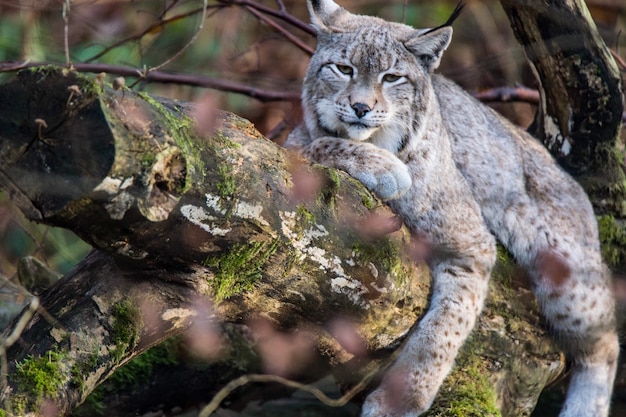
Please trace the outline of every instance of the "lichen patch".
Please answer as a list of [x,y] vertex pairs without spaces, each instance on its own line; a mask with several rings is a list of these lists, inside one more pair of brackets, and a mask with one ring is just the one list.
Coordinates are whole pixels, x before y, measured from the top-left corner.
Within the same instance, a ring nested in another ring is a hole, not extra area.
[[346,295],[353,303],[366,309],[370,306],[363,300],[362,296],[369,292],[359,281],[345,276],[337,276],[331,280],[331,288],[334,292]]
[[264,226],[270,226],[268,222],[261,216],[263,210],[263,206],[250,204],[246,202],[242,201],[238,201],[234,210],[234,215],[241,218],[249,220],[253,220],[259,223]]
[[106,176],[99,185],[94,188],[93,192],[104,192],[110,196],[108,204],[103,204],[110,217],[115,220],[121,220],[124,216],[126,212],[136,200],[129,192],[124,191],[133,184],[133,178],[131,177],[124,179],[114,178]]
[[211,215],[201,207],[199,207],[192,205],[185,205],[180,208],[181,214],[188,220],[212,235],[217,236],[224,236],[230,232],[231,228],[221,228],[214,225],[213,221],[217,220],[217,218]]
[[299,221],[299,217],[297,213],[292,211],[280,211],[279,215],[281,219],[281,230],[283,234],[290,242],[296,253],[297,259],[301,261],[307,259],[318,265],[320,270],[328,272],[332,277],[330,283],[333,292],[345,295],[354,304],[366,309],[369,308],[369,304],[364,300],[362,296],[369,292],[367,288],[361,284],[358,280],[352,278],[345,272],[342,265],[342,261],[338,256],[330,254],[323,248],[315,245],[315,241],[329,236],[329,233],[323,225],[317,224],[313,224],[309,227],[302,230],[298,225]]
[[197,315],[197,312],[189,309],[181,308],[173,308],[167,310],[162,313],[161,318],[165,321],[172,322],[174,327],[180,327],[184,322],[186,320]]

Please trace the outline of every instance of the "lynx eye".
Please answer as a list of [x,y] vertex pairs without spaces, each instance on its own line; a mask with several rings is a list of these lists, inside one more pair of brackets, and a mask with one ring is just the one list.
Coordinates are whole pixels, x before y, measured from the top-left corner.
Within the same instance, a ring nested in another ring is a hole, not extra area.
[[335,66],[341,73],[346,75],[351,76],[353,75],[354,71],[352,67],[347,65],[343,65],[335,64]]
[[382,77],[382,81],[384,82],[391,83],[398,81],[402,76],[395,74],[394,74],[388,73],[390,74],[386,74]]

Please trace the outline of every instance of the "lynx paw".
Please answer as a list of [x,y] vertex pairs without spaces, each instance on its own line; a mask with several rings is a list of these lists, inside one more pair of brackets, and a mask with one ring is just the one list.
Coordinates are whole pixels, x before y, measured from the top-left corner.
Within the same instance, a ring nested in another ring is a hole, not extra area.
[[361,182],[370,190],[383,200],[392,200],[400,197],[408,191],[412,183],[411,177],[407,167],[403,164],[398,163],[391,166],[384,165],[377,167],[372,167],[352,173],[352,176]]
[[417,417],[425,411],[419,407],[407,405],[405,400],[396,397],[402,396],[397,392],[392,392],[382,387],[380,387],[368,396],[361,410],[361,417]]

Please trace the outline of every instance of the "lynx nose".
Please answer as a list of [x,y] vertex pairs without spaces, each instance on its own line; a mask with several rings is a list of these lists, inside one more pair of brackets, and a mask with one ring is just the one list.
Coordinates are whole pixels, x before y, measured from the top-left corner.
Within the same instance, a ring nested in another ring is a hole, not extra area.
[[351,105],[357,117],[361,118],[370,111],[371,111],[371,109],[367,104],[358,102],[360,103],[355,103]]

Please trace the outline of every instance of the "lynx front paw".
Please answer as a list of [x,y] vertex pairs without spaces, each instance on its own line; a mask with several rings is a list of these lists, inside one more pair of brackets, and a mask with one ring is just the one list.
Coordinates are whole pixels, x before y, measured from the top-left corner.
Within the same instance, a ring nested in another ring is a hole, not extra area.
[[393,392],[387,388],[380,387],[369,395],[363,405],[361,412],[361,417],[417,417],[426,410],[419,407],[412,401],[407,401],[407,398],[402,398],[403,388],[397,392]]
[[351,175],[362,183],[370,190],[383,200],[392,200],[400,197],[408,191],[412,183],[411,177],[407,167],[403,164],[397,163],[390,166],[385,164],[377,167],[369,167],[360,171],[351,172]]
[[331,137],[323,137],[317,139],[303,149],[304,156],[321,164],[343,170],[362,183],[379,197],[384,200],[392,200],[400,197],[408,191],[412,183],[411,176],[407,167],[396,155],[384,149],[379,148],[372,144]]

